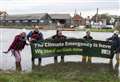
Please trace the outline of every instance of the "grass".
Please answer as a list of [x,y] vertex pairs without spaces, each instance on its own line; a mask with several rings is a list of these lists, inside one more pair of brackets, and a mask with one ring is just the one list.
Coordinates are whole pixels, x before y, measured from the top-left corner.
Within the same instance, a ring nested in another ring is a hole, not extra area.
[[31,29],[33,27],[31,26],[32,27],[28,26],[14,25],[6,26],[8,25],[4,26],[1,26],[0,24],[0,28],[4,28],[17,29],[24,29],[22,28]]
[[[9,26],[0,26],[0,28],[8,28],[15,29],[13,28],[18,29],[23,29],[21,28],[31,29],[33,27],[29,26],[26,26],[16,25],[13,25]],[[94,28],[90,28],[90,31],[95,32],[113,32],[114,29],[100,29]],[[85,31],[87,29],[76,29],[76,31]],[[66,29],[65,27],[64,29]]]
[[29,73],[21,73],[17,72],[7,73],[0,73],[0,82],[120,82],[120,79],[117,78],[112,71],[109,70],[109,65],[107,64],[86,64],[88,65],[84,64],[76,63],[72,63],[68,62],[70,63],[65,63],[53,64],[45,66],[34,66],[33,71]]
[[101,29],[94,28],[90,29],[92,32],[113,32],[113,29]]
[[[113,32],[115,30],[113,29],[104,29],[92,28],[88,29],[90,30],[92,32]],[[80,30],[76,30],[79,31],[86,31],[87,29],[78,29]]]

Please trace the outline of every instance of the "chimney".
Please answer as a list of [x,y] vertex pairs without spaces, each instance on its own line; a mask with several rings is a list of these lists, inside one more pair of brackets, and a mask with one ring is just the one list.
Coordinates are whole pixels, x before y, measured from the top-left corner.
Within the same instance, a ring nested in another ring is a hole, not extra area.
[[75,8],[74,16],[77,15],[77,12]]

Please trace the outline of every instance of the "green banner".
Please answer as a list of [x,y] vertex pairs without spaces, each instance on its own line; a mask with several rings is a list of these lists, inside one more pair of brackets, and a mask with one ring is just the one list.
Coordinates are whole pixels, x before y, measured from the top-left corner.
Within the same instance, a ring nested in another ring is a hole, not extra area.
[[110,58],[112,59],[114,54],[113,51],[113,50],[112,46],[110,42],[102,41],[95,40],[91,40],[87,41],[89,40],[79,39],[68,39],[60,41],[49,39],[47,39],[43,41],[35,42],[31,43],[32,58],[47,57],[55,56],[55,55],[59,56],[64,55],[81,55],[86,56],[97,57]]

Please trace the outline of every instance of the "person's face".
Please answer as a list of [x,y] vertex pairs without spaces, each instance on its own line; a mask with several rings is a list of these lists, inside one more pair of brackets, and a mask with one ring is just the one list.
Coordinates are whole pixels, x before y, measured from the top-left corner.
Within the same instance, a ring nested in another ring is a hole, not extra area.
[[57,34],[59,36],[63,35],[62,34],[62,31],[58,31]]
[[90,36],[90,32],[89,31],[85,33],[87,34],[85,35]]
[[37,26],[35,26],[34,30],[35,32],[39,32],[39,27]]
[[24,39],[26,37],[26,33],[24,31],[22,34],[21,32],[21,35]]

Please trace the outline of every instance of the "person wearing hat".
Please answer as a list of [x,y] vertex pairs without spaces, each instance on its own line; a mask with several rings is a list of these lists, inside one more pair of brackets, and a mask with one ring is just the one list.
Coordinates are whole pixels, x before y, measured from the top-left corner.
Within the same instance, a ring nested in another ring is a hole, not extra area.
[[[90,34],[90,30],[88,30],[87,29],[86,34],[83,38],[83,39],[88,40],[92,40],[93,38]],[[88,62],[91,63],[92,58],[87,56],[83,56],[82,58],[82,62],[86,62],[86,61],[88,57]]]
[[[112,44],[113,49],[115,54],[116,54],[116,58],[117,62],[115,66],[115,69],[117,69],[120,63],[120,58],[119,60],[120,52],[120,39],[118,35],[119,33],[119,31],[115,30],[113,33],[112,37],[108,38],[107,37],[107,41],[111,42]],[[110,63],[112,63],[112,60],[110,60]]]
[[2,52],[6,54],[6,52],[7,54],[10,50],[13,56],[14,55],[16,62],[16,71],[21,71],[22,70],[21,65],[21,56],[20,52],[24,49],[25,45],[27,45],[26,40],[26,34],[27,33],[23,32],[19,34],[15,36],[15,37],[12,43],[8,49],[8,50],[4,52]]

